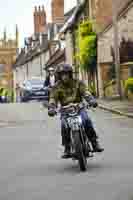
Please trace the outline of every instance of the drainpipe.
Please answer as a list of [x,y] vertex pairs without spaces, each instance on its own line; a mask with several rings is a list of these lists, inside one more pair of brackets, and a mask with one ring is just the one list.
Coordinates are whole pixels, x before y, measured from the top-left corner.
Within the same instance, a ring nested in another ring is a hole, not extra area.
[[122,99],[122,91],[121,84],[120,69],[120,59],[119,44],[119,36],[118,21],[118,13],[117,9],[118,9],[116,5],[115,0],[113,0],[112,3],[113,19],[113,26],[114,34],[113,32],[114,36],[114,47],[115,61],[115,65],[116,77],[117,91],[120,98],[121,101]]

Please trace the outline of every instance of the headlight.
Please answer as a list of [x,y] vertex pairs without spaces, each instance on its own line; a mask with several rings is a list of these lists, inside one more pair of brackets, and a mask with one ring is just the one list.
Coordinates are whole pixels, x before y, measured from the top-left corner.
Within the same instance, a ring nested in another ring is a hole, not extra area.
[[5,99],[5,96],[1,96],[2,99]]
[[30,86],[28,86],[24,89],[28,90],[32,90],[32,87]]

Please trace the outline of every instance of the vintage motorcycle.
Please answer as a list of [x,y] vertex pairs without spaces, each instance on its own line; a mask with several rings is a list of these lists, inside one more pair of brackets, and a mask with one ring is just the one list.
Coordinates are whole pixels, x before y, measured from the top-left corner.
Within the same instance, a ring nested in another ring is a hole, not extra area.
[[[85,107],[85,105],[81,104],[71,104],[61,108],[61,112],[65,121],[66,130],[68,129],[69,131],[71,143],[71,158],[74,160],[78,160],[79,166],[81,171],[86,171],[87,169],[87,158],[92,157],[93,157],[93,149],[89,140],[85,132],[82,121],[81,117],[79,114],[80,109],[86,108]],[[86,106],[87,109],[90,106]]]

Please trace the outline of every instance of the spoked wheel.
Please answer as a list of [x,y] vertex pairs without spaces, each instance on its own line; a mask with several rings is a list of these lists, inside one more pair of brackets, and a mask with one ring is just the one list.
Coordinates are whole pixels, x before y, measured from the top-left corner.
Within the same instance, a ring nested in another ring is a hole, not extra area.
[[87,160],[83,153],[83,151],[82,151],[79,156],[79,162],[80,170],[82,171],[86,171],[87,169]]
[[75,148],[78,159],[80,170],[83,171],[83,172],[87,170],[87,160],[85,155],[84,154],[83,148],[81,143],[80,138],[79,132],[76,132],[75,135],[75,139],[74,137],[75,143]]

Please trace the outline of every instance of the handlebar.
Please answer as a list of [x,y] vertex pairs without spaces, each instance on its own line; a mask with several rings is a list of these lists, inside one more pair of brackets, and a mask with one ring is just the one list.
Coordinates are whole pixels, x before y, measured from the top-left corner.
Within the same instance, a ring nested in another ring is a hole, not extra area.
[[76,107],[80,104],[78,103],[70,103],[69,105],[63,106],[61,107],[64,109],[66,109],[72,107]]
[[[65,106],[61,106],[61,108],[59,108],[55,109],[55,115],[57,115],[59,113],[66,113],[66,114],[72,111],[66,109],[72,109],[70,108],[75,107],[75,113],[77,109],[77,112],[81,110],[79,109],[85,108],[89,110],[90,109],[90,105],[83,103],[70,103],[70,104]],[[94,113],[95,109],[94,108],[91,109]]]
[[83,108],[87,108],[85,109],[90,110],[91,109],[93,111],[95,111],[94,108],[92,108],[92,106],[87,103],[88,104],[82,103],[70,103],[70,104],[65,106],[61,106],[61,108],[56,110],[58,114],[60,112],[62,111],[60,110],[65,110],[71,108],[72,107],[76,107],[74,108],[78,107],[79,109],[79,110]]

